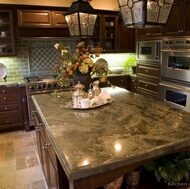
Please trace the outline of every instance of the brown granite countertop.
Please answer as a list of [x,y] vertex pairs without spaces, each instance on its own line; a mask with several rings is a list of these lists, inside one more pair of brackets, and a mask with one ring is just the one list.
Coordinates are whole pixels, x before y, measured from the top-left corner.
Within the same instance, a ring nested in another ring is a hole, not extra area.
[[186,112],[172,108],[157,101],[152,100],[120,88],[104,88],[113,96],[113,102],[104,106],[98,108],[86,110],[75,110],[65,108],[65,103],[72,99],[70,92],[61,93],[60,98],[53,97],[49,94],[42,94],[33,96],[32,98],[43,121],[48,134],[51,139],[57,155],[66,174],[69,179],[73,180],[100,173],[158,156],[178,150],[190,146],[190,114]]

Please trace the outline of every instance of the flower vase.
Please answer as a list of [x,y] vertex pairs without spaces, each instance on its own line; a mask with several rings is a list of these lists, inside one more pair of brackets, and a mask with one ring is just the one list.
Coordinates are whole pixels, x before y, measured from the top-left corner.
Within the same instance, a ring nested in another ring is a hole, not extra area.
[[85,86],[83,90],[86,92],[88,92],[90,86],[91,80],[91,78],[90,73],[85,74],[79,73],[77,73],[74,77],[74,85],[78,84],[78,81],[81,81],[79,82]]

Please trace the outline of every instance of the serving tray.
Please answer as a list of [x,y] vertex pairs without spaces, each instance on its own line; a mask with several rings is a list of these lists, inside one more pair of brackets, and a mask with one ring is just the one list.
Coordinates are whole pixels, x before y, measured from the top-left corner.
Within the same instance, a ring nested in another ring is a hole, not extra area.
[[107,101],[92,104],[92,106],[87,108],[77,107],[73,107],[73,102],[71,101],[67,102],[65,106],[65,108],[70,109],[74,109],[78,110],[76,109],[84,110],[91,109],[106,105],[106,104],[110,104],[113,100],[112,98],[110,99],[105,100]]

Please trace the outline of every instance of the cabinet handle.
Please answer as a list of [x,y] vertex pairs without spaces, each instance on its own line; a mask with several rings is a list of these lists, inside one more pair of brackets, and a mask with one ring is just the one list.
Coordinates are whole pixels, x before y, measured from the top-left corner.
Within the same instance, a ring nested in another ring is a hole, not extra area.
[[6,108],[5,106],[5,110],[8,110],[7,106]]
[[43,150],[46,150],[47,148],[46,144],[45,146],[42,147]]
[[6,100],[8,98],[5,97],[2,99]]
[[51,143],[47,143],[46,146],[49,147],[51,146]]

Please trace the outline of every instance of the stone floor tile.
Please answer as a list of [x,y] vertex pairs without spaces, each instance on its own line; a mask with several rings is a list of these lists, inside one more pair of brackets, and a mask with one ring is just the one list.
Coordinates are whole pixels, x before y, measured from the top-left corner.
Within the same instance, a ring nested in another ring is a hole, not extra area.
[[46,188],[45,184],[43,180],[38,181],[34,182],[32,184],[32,189],[46,189]]
[[21,159],[16,159],[16,170],[26,169],[27,167],[26,163],[26,159],[24,158],[19,158]]

